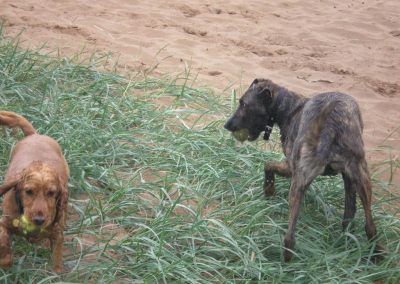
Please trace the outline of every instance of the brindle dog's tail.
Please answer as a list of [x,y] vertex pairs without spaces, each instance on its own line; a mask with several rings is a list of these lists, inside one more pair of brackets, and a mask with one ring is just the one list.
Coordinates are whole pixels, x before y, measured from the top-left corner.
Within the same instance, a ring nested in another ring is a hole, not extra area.
[[330,102],[322,108],[307,130],[306,137],[305,141],[319,159],[324,160],[328,158],[330,151],[330,147],[333,141],[334,137],[333,129],[330,127],[326,127],[328,117],[336,106],[336,102]]
[[36,131],[30,122],[23,117],[13,112],[5,111],[0,111],[0,125],[4,125],[12,128],[19,127],[23,132],[25,136],[30,136],[28,135],[36,134]]

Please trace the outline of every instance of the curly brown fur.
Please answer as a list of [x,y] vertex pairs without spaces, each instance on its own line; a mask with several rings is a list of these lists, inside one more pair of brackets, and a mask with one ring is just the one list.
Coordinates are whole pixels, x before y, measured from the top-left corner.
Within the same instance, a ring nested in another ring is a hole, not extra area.
[[[332,175],[341,173],[344,181],[345,189],[345,208],[342,225],[345,230],[349,223],[354,217],[356,210],[356,193],[358,193],[364,209],[366,221],[365,230],[370,241],[376,238],[376,228],[372,218],[371,207],[371,182],[365,158],[364,146],[362,138],[363,124],[360,111],[357,103],[351,96],[341,93],[335,92],[319,94],[309,99],[288,90],[266,79],[255,79],[240,100],[240,105],[234,114],[227,122],[224,127],[228,130],[234,132],[245,128],[249,131],[248,141],[255,141],[263,131],[270,131],[267,126],[273,121],[279,127],[282,145],[286,160],[280,163],[266,163],[265,168],[264,193],[268,196],[273,194],[275,190],[274,184],[275,174],[291,178],[291,183],[289,197],[289,227],[284,239],[284,260],[289,261],[292,257],[292,253],[295,243],[295,229],[299,213],[299,209],[306,190],[312,181],[319,175]],[[377,251],[381,252],[382,248],[377,244]],[[264,135],[267,139],[270,135]]]
[[[62,259],[63,233],[65,228],[68,194],[67,185],[69,174],[68,166],[62,154],[61,148],[56,141],[47,136],[37,134],[31,124],[23,117],[11,112],[0,111],[0,125],[21,128],[26,137],[17,143],[13,151],[5,178],[5,182],[0,188],[0,195],[4,194],[3,207],[3,214],[0,224],[0,267],[10,267],[12,263],[11,236],[16,234],[25,236],[28,241],[34,242],[49,238],[52,247],[53,255],[54,271],[59,273],[63,270]],[[24,234],[20,228],[13,225],[13,221],[21,217],[22,215],[26,216],[30,222],[41,228]]]

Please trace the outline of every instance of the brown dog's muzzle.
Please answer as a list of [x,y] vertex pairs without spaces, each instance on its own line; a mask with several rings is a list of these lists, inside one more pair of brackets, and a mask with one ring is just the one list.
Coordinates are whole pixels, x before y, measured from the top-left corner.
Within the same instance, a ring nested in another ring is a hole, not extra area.
[[41,216],[37,216],[33,217],[33,220],[32,220],[34,224],[38,226],[42,226],[45,222],[45,217]]

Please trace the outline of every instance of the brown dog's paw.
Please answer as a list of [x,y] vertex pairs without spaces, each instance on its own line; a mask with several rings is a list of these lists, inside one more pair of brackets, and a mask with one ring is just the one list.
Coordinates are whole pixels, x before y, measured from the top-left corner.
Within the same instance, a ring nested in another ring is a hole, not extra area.
[[13,262],[12,255],[11,253],[3,255],[2,255],[0,259],[0,268],[9,268],[11,267]]
[[275,191],[275,176],[273,172],[267,171],[269,172],[265,172],[265,176],[263,188],[264,192],[264,195],[267,197],[274,195]]
[[0,268],[8,268],[12,266],[13,260],[11,246],[7,232],[0,225]]
[[55,265],[53,269],[53,271],[57,274],[62,274],[64,270],[63,267],[63,265]]

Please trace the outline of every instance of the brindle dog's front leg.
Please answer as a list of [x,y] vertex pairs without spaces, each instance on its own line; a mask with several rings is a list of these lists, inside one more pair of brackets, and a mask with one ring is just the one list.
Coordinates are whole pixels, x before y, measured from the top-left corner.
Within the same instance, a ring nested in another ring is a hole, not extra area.
[[62,252],[63,244],[64,241],[63,232],[56,232],[56,234],[51,238],[50,239],[52,251],[53,268],[54,272],[58,273],[59,274],[63,272]]
[[290,188],[289,197],[289,225],[284,240],[284,249],[283,254],[285,262],[291,261],[293,254],[293,250],[295,243],[295,232],[296,224],[298,219],[301,203],[304,197],[306,186],[301,182],[299,180],[295,175],[292,179]]
[[265,173],[264,184],[263,188],[265,196],[271,196],[274,194],[275,190],[275,173],[281,176],[286,177],[291,177],[292,174],[287,162],[288,161],[285,161],[281,162],[277,162],[265,163],[264,172]]
[[12,264],[13,260],[12,255],[11,242],[10,238],[10,234],[8,230],[4,224],[0,221],[0,267],[3,268],[9,268]]

